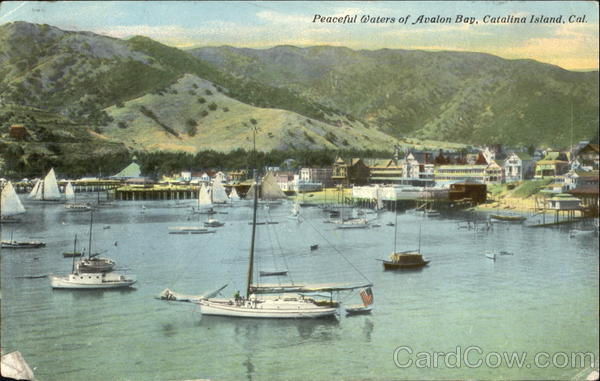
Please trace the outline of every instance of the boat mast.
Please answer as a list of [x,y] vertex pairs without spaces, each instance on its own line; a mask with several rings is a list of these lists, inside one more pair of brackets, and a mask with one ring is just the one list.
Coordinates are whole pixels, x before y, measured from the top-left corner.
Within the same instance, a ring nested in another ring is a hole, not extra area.
[[72,258],[72,273],[76,272],[75,271],[75,262],[76,250],[77,234],[75,234],[74,241],[74,246]]
[[252,228],[251,243],[249,255],[249,262],[248,267],[247,282],[246,297],[249,298],[251,293],[251,288],[253,277],[253,268],[254,252],[255,240],[257,212],[258,196],[258,192],[256,162],[256,147],[255,143],[256,127],[253,127],[253,134],[254,161],[253,178],[253,184],[255,188],[253,206],[253,213]]
[[394,213],[395,211],[395,221],[394,228],[395,226],[394,243],[394,249],[393,253],[395,254],[396,253],[397,243],[397,228],[398,224],[397,219],[398,221],[397,202],[397,194],[395,197]]
[[92,233],[93,215],[93,210],[90,210],[90,222],[89,237],[88,254],[88,258],[91,258],[92,237]]

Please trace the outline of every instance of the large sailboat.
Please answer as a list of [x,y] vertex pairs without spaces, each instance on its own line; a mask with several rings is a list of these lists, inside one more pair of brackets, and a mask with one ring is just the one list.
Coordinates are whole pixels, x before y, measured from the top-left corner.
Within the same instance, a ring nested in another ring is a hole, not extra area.
[[260,184],[253,183],[246,195],[246,200],[253,200],[258,188],[258,199],[260,203],[269,204],[279,204],[286,199],[285,193],[281,189],[277,183],[274,175],[272,172],[268,172],[261,180]]
[[37,201],[61,201],[61,196],[56,177],[53,167],[43,180],[38,180],[38,181],[30,193],[29,197]]
[[25,209],[14,189],[12,184],[9,180],[6,185],[2,189],[0,205],[0,216],[2,223],[19,222],[14,216],[25,213]]
[[211,196],[213,205],[214,204],[228,204],[229,202],[229,198],[227,195],[225,188],[222,183],[220,178],[218,176],[213,182]]
[[[316,293],[340,291],[372,286],[370,284],[357,286],[343,285],[273,284],[254,284],[254,263],[257,216],[258,195],[256,191],[253,195],[253,206],[252,229],[245,296],[236,295],[233,299],[210,298],[198,301],[202,314],[232,317],[280,319],[320,318],[336,316],[338,304],[331,297],[329,301],[316,301],[304,293]],[[253,184],[256,185],[256,176]]]

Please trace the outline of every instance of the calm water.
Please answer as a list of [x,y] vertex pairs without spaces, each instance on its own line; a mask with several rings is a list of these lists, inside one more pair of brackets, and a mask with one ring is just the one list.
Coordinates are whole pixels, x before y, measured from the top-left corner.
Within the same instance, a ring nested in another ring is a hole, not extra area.
[[[259,227],[257,256],[262,269],[282,268],[287,263],[294,281],[331,282],[360,282],[364,280],[352,265],[374,283],[375,309],[371,315],[312,321],[244,320],[201,316],[198,307],[189,304],[154,299],[166,287],[181,293],[200,294],[228,284],[224,296],[244,289],[250,231],[250,207],[227,208],[217,217],[227,224],[212,235],[168,235],[168,227],[199,223],[186,220],[188,211],[171,202],[139,203],[129,202],[94,213],[94,250],[102,251],[139,280],[134,290],[96,291],[51,290],[48,279],[18,279],[22,276],[69,272],[72,262],[61,255],[72,248],[74,233],[87,245],[89,213],[67,213],[61,205],[27,204],[26,223],[3,226],[3,238],[44,240],[48,246],[39,250],[2,250],[2,346],[5,351],[20,350],[40,380],[177,380],[203,378],[219,380],[310,379],[572,379],[582,369],[562,365],[564,358],[559,356],[559,365],[542,368],[531,365],[536,353],[591,352],[598,359],[598,239],[592,235],[569,239],[566,230],[526,228],[520,225],[496,224],[491,232],[481,233],[457,229],[457,221],[486,216],[461,214],[425,219],[403,213],[398,216],[398,251],[417,248],[418,232],[422,229],[421,250],[431,262],[427,268],[411,272],[384,272],[377,258],[386,258],[394,247],[394,228],[384,225],[395,220],[392,212],[380,215],[381,227],[367,230],[341,231],[323,222],[324,214],[317,208],[303,208],[303,224],[286,218],[291,206],[271,207],[270,214],[281,224]],[[511,367],[491,361],[490,366],[456,368],[454,360],[445,365],[397,367],[394,361],[395,349],[402,346],[410,347],[412,358],[405,349],[395,353],[401,366],[421,352],[454,352],[476,347],[482,352],[471,351],[470,365],[492,352],[526,352],[529,366]],[[492,247],[513,252],[513,256],[500,256],[494,263],[483,255]],[[356,292],[339,295],[348,303],[359,302]],[[310,252],[309,245],[319,243],[319,250]]]

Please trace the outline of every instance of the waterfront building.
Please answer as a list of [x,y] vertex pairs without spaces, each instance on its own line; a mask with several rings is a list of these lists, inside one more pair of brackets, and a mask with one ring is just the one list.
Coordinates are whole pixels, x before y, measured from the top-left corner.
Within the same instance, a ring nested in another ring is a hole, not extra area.
[[433,184],[434,170],[434,162],[430,160],[431,154],[427,152],[407,152],[403,159],[399,160],[398,164],[402,170],[402,175],[401,183],[416,186],[430,186]]
[[365,185],[368,181],[370,171],[368,166],[359,158],[354,158],[347,160],[338,157],[334,163],[332,174],[332,180],[337,185],[349,186],[350,184],[357,185]]
[[332,173],[333,175],[333,168],[329,167],[323,168],[313,168],[305,167],[300,169],[299,173],[299,181],[307,184],[311,183],[315,184],[320,183],[322,187],[329,187],[333,186]]
[[563,152],[554,151],[550,151],[546,153],[543,159],[536,162],[535,167],[535,172],[534,179],[552,178],[563,175],[569,170],[569,158],[567,154]]
[[401,184],[403,177],[403,170],[402,166],[398,164],[397,160],[391,159],[378,159],[367,162],[370,170],[369,183],[374,184]]
[[599,169],[599,145],[597,144],[588,143],[588,144],[584,146],[577,152],[576,157],[577,161],[581,164],[582,169],[597,170]]
[[531,178],[533,174],[534,162],[532,157],[526,153],[520,152],[511,152],[504,161],[503,169],[506,182],[511,182],[522,181],[526,179]]
[[580,170],[570,170],[564,177],[564,186],[565,190],[571,190],[582,187],[590,186],[594,186],[598,187],[599,183],[599,171],[597,170],[588,171]]
[[452,164],[436,165],[434,169],[434,178],[437,183],[441,182],[454,183],[460,182],[485,184],[490,183],[497,183],[503,181],[503,171],[501,166],[494,160],[488,162],[481,151],[474,163],[465,163],[466,160],[456,164]]

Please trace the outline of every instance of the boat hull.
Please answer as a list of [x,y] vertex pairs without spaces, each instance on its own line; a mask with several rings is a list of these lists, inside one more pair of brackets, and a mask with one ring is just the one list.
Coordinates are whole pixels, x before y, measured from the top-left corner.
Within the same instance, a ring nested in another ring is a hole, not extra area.
[[418,263],[402,264],[389,261],[382,261],[385,270],[392,270],[413,269],[420,268],[426,266],[427,266],[430,261],[425,261]]
[[276,305],[265,303],[265,305],[248,303],[242,305],[238,305],[232,301],[226,302],[214,302],[207,300],[199,303],[203,315],[223,316],[241,318],[285,319],[308,319],[334,317],[337,312],[337,308],[325,307],[321,307],[314,305],[307,305],[310,303],[291,303],[288,305],[280,305],[278,309]]
[[129,287],[136,283],[136,281],[132,279],[125,279],[122,275],[114,274],[109,274],[89,273],[87,274],[71,274],[67,276],[51,276],[50,278],[51,286],[56,289],[105,289]]

